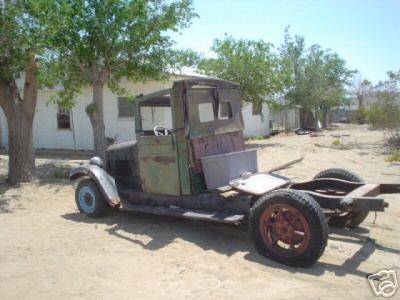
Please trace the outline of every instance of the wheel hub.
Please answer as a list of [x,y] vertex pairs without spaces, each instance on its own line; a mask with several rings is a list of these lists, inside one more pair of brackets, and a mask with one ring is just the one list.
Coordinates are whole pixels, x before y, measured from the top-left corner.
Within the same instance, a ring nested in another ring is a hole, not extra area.
[[93,200],[92,196],[88,193],[87,192],[84,196],[84,200],[86,205],[91,206],[93,204]]
[[81,209],[86,213],[92,213],[95,209],[95,204],[96,198],[94,192],[87,186],[85,186],[80,189],[78,198]]
[[266,209],[261,218],[260,223],[260,227],[263,239],[267,247],[272,251],[278,255],[286,257],[290,257],[298,255],[304,252],[310,240],[310,231],[308,223],[302,213],[292,206],[285,204],[275,204]]

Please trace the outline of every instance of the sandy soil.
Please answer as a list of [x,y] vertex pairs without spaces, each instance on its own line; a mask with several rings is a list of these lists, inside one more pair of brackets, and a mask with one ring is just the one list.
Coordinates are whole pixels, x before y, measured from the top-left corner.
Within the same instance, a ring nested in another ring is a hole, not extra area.
[[[0,154],[0,258],[0,299],[47,298],[131,299],[136,298],[157,299],[161,298],[238,299],[252,298],[321,299],[351,298],[356,299],[374,298],[366,278],[367,274],[382,269],[396,269],[399,278],[400,272],[400,195],[388,195],[384,197],[391,204],[386,213],[379,214],[374,225],[372,213],[361,228],[352,231],[332,229],[326,251],[317,264],[307,269],[296,269],[287,267],[263,258],[256,253],[249,239],[246,226],[230,226],[116,211],[104,218],[93,220],[79,214],[74,203],[74,187],[68,180],[55,178],[62,176],[64,171],[85,161],[77,158],[68,159],[45,155],[37,159],[39,179],[32,183],[23,185],[19,188],[9,188],[4,182],[7,169],[7,156]],[[296,180],[311,179],[314,174],[329,167],[343,167],[357,172],[369,182],[400,182],[400,165],[385,162],[384,134],[379,131],[370,131],[364,126],[346,125],[332,131],[322,132],[326,136],[316,137],[280,134],[267,140],[248,142],[249,146],[258,148],[260,167],[265,170],[304,156],[303,161],[280,173]],[[342,150],[332,148],[333,134],[348,135],[340,138]]]

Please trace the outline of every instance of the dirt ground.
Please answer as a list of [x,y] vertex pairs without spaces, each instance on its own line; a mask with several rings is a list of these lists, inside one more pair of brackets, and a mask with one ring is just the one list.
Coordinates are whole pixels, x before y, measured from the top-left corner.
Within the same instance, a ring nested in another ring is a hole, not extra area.
[[[375,224],[373,213],[356,231],[332,229],[326,250],[320,260],[312,267],[305,269],[290,268],[264,258],[256,253],[248,237],[246,226],[232,226],[116,211],[102,219],[91,219],[78,213],[74,200],[74,185],[62,178],[64,171],[86,161],[79,157],[65,158],[62,153],[53,155],[43,154],[37,160],[39,179],[32,183],[23,185],[19,188],[10,188],[4,182],[7,170],[7,155],[0,155],[0,299],[40,298],[139,299],[178,299],[187,298],[210,299],[263,299],[267,298],[304,299],[308,298],[319,299],[358,299],[375,298],[366,279],[367,274],[383,269],[394,269],[400,277],[400,195],[384,195],[385,200],[391,204],[387,212],[378,214]],[[316,137],[280,134],[269,139],[249,141],[247,147],[257,147],[260,169],[266,170],[303,156],[303,161],[279,173],[299,181],[310,179],[318,172],[329,167],[342,167],[356,172],[366,180],[372,182],[400,182],[400,164],[385,162],[384,134],[380,131],[369,131],[366,126],[342,125],[337,129],[323,132],[324,136]],[[341,135],[339,145],[334,148],[332,143],[336,138],[331,135]]]

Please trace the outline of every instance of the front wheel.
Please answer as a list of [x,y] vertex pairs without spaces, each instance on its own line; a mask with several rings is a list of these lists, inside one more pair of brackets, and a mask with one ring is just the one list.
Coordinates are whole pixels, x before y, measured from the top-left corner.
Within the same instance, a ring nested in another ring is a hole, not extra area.
[[299,191],[288,189],[280,189],[272,192],[261,197],[253,206],[250,210],[249,220],[250,232],[252,239],[257,250],[261,255],[287,265],[295,267],[306,267],[315,263],[323,253],[327,244],[328,232],[328,227],[323,213],[319,205],[311,196]]
[[87,216],[95,218],[103,216],[106,213],[107,203],[94,181],[91,179],[82,179],[79,183],[76,189],[75,194],[75,200],[79,211],[85,213]]

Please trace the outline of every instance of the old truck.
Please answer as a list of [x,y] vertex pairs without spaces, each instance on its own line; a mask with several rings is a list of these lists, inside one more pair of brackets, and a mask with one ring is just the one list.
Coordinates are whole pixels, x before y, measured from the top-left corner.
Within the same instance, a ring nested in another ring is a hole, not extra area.
[[266,257],[291,266],[306,267],[317,261],[327,245],[328,225],[356,227],[364,220],[370,211],[383,211],[388,205],[383,199],[375,197],[383,193],[400,193],[400,184],[369,184],[353,173],[342,169],[329,169],[318,174],[311,181],[295,183],[288,178],[271,173],[258,171],[256,150],[246,150],[243,135],[244,124],[241,109],[241,92],[237,83],[210,79],[192,79],[173,82],[173,87],[140,98],[134,101],[136,141],[119,143],[111,146],[106,150],[105,161],[97,157],[92,158],[88,165],[73,169],[70,173],[70,180],[80,179],[76,189],[76,203],[80,211],[91,217],[101,217],[110,206],[124,210],[236,224],[247,221],[251,237],[258,252]]

